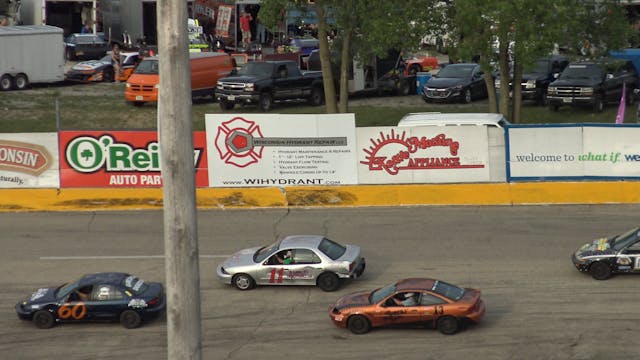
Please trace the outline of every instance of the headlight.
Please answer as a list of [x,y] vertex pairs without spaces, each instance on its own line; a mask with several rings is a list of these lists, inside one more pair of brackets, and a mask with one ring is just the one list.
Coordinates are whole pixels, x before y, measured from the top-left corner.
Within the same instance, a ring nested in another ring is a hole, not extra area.
[[130,88],[131,87],[130,83],[126,82],[128,83],[125,84],[126,88]]
[[574,256],[575,260],[581,263],[584,263],[585,261],[583,257],[581,255],[581,251],[579,248],[574,254]]
[[525,88],[528,89],[532,89],[536,87],[536,81],[534,80],[528,80],[525,84]]
[[496,79],[494,83],[496,89],[499,89],[501,85],[501,83],[500,79]]
[[246,84],[245,85],[245,89],[243,90],[248,91],[249,91],[249,92],[254,90],[254,88],[255,84],[253,83],[248,83]]
[[555,87],[548,87],[548,95],[555,95],[557,92],[557,88]]
[[160,84],[159,83],[154,86],[155,89],[159,89],[160,88]]
[[593,88],[589,87],[585,88],[581,88],[581,94],[584,95],[590,96],[594,93]]

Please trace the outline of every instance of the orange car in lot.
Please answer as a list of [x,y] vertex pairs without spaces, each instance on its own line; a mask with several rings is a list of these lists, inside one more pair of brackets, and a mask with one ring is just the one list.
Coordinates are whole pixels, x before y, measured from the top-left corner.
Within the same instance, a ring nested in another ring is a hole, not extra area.
[[367,333],[371,328],[396,325],[424,324],[433,326],[442,333],[448,335],[456,333],[466,321],[477,323],[482,319],[486,310],[484,302],[481,298],[481,291],[476,289],[463,288],[438,280],[422,278],[409,278],[372,291],[357,292],[341,297],[329,309],[329,316],[336,326],[347,328],[357,335]]

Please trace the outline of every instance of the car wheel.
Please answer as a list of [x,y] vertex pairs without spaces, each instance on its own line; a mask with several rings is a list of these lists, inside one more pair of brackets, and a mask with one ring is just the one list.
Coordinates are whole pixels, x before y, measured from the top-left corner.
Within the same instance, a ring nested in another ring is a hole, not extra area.
[[141,324],[142,320],[139,314],[136,312],[132,310],[126,310],[120,314],[120,322],[122,326],[128,329],[138,328]]
[[219,104],[221,109],[224,110],[231,110],[235,107],[235,103],[234,102],[230,102],[223,100],[221,100]]
[[113,82],[114,80],[114,69],[112,68],[105,68],[107,69],[103,70],[103,74],[102,81],[105,82]]
[[16,75],[14,79],[14,82],[16,89],[20,90],[24,90],[28,87],[29,83],[28,79],[26,75],[21,73],[21,74]]
[[47,329],[52,327],[54,323],[54,318],[50,311],[44,310],[40,310],[35,313],[32,320],[36,327],[40,328],[41,329]]
[[323,104],[324,100],[324,95],[323,90],[319,87],[314,87],[312,90],[309,100],[310,104],[313,106],[319,106]]
[[0,79],[0,90],[5,91],[7,91],[11,89],[12,87],[13,80],[11,76],[7,74],[1,76]]
[[611,270],[610,266],[605,263],[601,262],[595,262],[590,266],[589,271],[594,279],[599,280],[604,280],[608,279],[611,275]]
[[471,103],[472,99],[471,89],[466,89],[464,93],[463,102],[467,104]]
[[603,111],[604,109],[604,105],[603,96],[601,95],[597,95],[594,101],[593,108],[594,111],[599,113]]
[[347,327],[352,333],[357,334],[364,334],[370,331],[371,326],[369,320],[365,317],[361,315],[354,315],[348,318]]
[[421,69],[420,65],[414,64],[409,68],[408,73],[410,75],[415,75],[419,72],[422,72],[422,67]]
[[321,288],[324,291],[329,292],[334,291],[338,289],[340,285],[340,280],[336,274],[329,272],[327,272],[320,275],[317,280],[317,286]]
[[247,290],[251,289],[255,287],[255,282],[252,277],[246,274],[237,274],[232,277],[232,282],[235,287],[240,290]]
[[259,102],[259,107],[261,111],[266,112],[270,111],[273,107],[273,99],[271,94],[267,92],[265,92],[260,95]]
[[457,318],[450,316],[442,316],[437,322],[437,328],[442,334],[449,335],[455,334],[459,329],[459,321]]

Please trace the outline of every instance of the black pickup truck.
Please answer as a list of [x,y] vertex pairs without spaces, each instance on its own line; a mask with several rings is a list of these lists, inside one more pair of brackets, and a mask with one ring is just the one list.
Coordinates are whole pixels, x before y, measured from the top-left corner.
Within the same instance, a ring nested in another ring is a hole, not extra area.
[[215,92],[215,97],[223,110],[231,110],[237,104],[257,104],[262,111],[268,111],[272,109],[274,102],[290,100],[306,100],[314,106],[320,106],[324,101],[324,93],[322,79],[322,73],[318,71],[307,72],[301,73],[295,61],[264,61],[260,62],[249,62],[230,76],[218,80]]
[[631,61],[606,59],[597,61],[570,63],[556,80],[549,85],[547,97],[550,109],[557,110],[561,105],[582,106],[591,106],[595,112],[602,112],[606,103],[616,103],[620,101],[623,89],[625,89],[627,105],[634,102],[633,90],[638,86],[638,74]]

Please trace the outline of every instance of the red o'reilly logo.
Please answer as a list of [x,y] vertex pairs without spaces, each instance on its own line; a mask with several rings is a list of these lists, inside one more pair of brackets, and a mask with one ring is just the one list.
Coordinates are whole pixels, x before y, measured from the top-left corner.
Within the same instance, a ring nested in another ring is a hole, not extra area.
[[49,152],[42,146],[34,144],[28,143],[5,140],[0,140],[0,170],[6,170],[25,173],[33,175],[39,175],[51,166],[52,158]]

